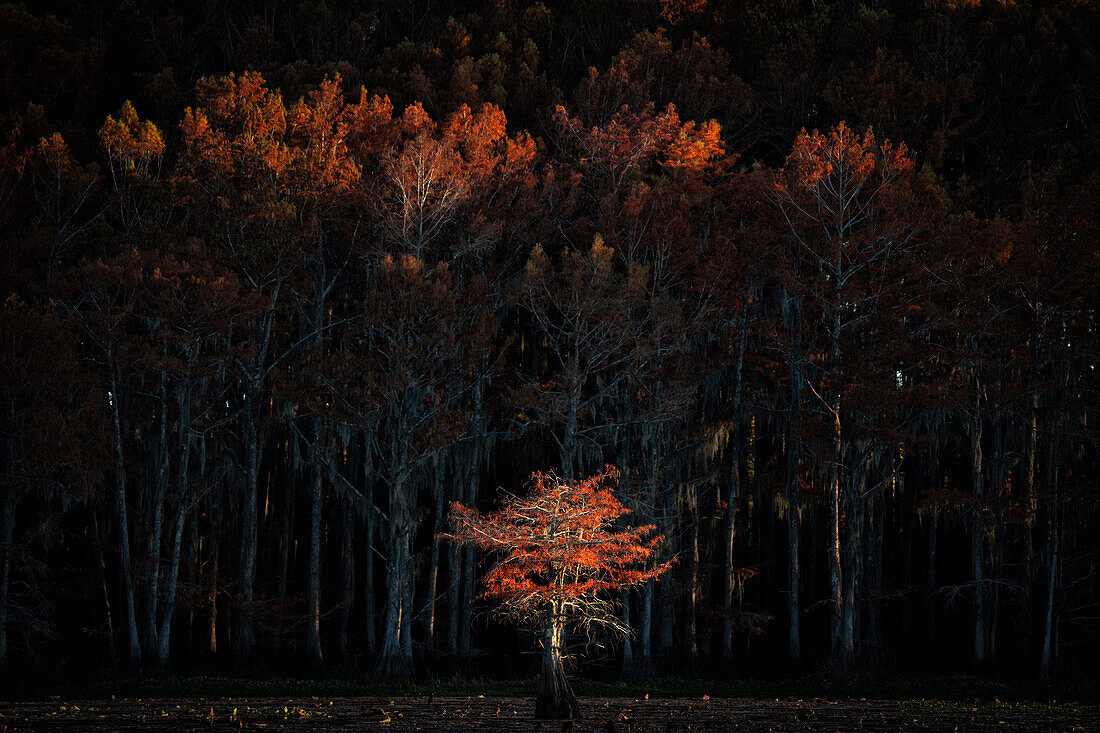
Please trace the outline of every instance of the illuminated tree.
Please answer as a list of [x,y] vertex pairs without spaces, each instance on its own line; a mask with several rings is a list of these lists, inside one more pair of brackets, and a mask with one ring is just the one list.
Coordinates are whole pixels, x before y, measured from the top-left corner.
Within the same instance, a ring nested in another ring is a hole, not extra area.
[[653,526],[615,528],[616,520],[629,512],[615,497],[613,487],[620,473],[611,466],[586,480],[564,481],[552,473],[534,473],[532,491],[525,497],[510,497],[499,511],[486,516],[460,504],[452,503],[454,540],[503,554],[485,576],[482,597],[499,601],[502,615],[532,622],[543,631],[543,652],[535,712],[537,718],[579,718],[579,705],[564,673],[565,631],[571,626],[584,628],[600,626],[622,635],[631,633],[616,611],[611,591],[645,583],[667,570],[671,562],[650,565],[659,536],[653,536]]
[[128,233],[142,227],[151,207],[151,185],[159,176],[165,146],[161,133],[153,123],[141,120],[132,104],[127,100],[115,116],[108,116],[97,134],[105,157],[110,177],[115,193],[113,204],[123,230]]

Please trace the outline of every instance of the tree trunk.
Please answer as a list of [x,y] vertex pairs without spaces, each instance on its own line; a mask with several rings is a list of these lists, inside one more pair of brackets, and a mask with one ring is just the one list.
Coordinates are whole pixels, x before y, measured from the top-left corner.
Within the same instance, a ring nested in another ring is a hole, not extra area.
[[[660,591],[660,623],[658,640],[659,654],[662,659],[662,668],[667,669],[675,656],[674,641],[674,625],[676,601],[676,595],[671,577],[666,577],[662,579]],[[672,482],[666,473],[663,495],[665,499],[664,513],[669,520],[677,523],[667,528],[666,535],[672,537],[678,536],[680,528],[678,524],[677,503]],[[669,552],[673,552],[678,548],[672,547]]]
[[[927,554],[927,593],[925,601],[925,640],[930,643],[935,643],[937,636],[935,594],[937,590],[938,536],[939,503],[933,500],[929,518]],[[934,444],[930,447],[929,454],[928,481],[931,486],[938,488],[940,480],[939,469],[939,447]]]
[[[634,654],[631,636],[629,631],[623,639],[623,646],[622,653],[623,657],[622,664],[622,669],[625,674],[629,674],[634,666]],[[623,588],[620,593],[621,611],[621,619],[624,626],[628,630],[632,630],[630,607],[630,596],[629,589]]]
[[7,627],[10,591],[10,576],[13,538],[14,534],[14,519],[16,504],[12,490],[9,488],[5,493],[2,509],[3,515],[0,521],[0,565],[0,673],[7,673],[8,659]]
[[236,614],[236,632],[233,639],[236,650],[236,664],[243,671],[249,671],[255,664],[255,630],[253,625],[252,610],[256,568],[258,505],[258,486],[260,466],[260,423],[262,411],[262,377],[258,370],[249,375],[248,382],[244,438],[246,454],[246,472],[241,520],[241,545],[238,581],[239,607]]
[[[169,469],[167,372],[162,368],[158,387],[159,425],[156,458],[157,465],[155,477],[151,531],[148,538],[148,553],[145,575],[145,629],[142,640],[144,659],[155,662],[159,653],[157,608],[159,599],[159,588],[162,538]],[[168,358],[166,352],[162,358]]]
[[446,503],[444,499],[443,481],[444,471],[444,463],[442,459],[437,464],[434,490],[435,498],[433,532],[429,565],[425,603],[425,627],[428,644],[434,649],[435,639],[436,602],[440,553],[440,536]]
[[284,486],[279,533],[279,552],[276,576],[276,587],[277,599],[280,606],[285,605],[288,576],[290,571],[290,560],[294,520],[295,492],[297,481],[293,480],[285,480]]
[[414,603],[414,592],[416,583],[417,569],[413,560],[412,545],[416,527],[414,521],[410,516],[406,525],[403,554],[404,562],[404,571],[401,576],[402,606],[400,634],[401,655],[409,667],[411,679],[414,674],[412,644],[413,635],[412,626]]
[[734,556],[736,533],[736,514],[740,500],[741,488],[740,464],[741,458],[741,440],[740,431],[742,392],[742,376],[749,317],[748,288],[747,283],[741,318],[737,357],[735,370],[730,442],[730,481],[727,497],[725,564],[722,656],[723,666],[728,673],[734,670],[734,595],[735,591]]
[[320,455],[316,455],[310,491],[310,547],[308,581],[308,626],[306,644],[307,663],[311,671],[315,673],[321,670],[323,663],[320,635],[320,587],[321,565],[321,540],[323,501],[323,469]]
[[1047,474],[1050,497],[1050,506],[1048,510],[1047,538],[1048,574],[1047,590],[1045,602],[1044,632],[1040,663],[1040,674],[1044,677],[1048,676],[1057,651],[1056,640],[1057,635],[1055,606],[1061,558],[1061,544],[1059,514],[1058,459],[1056,452],[1055,420],[1053,415],[1049,441]]
[[114,426],[116,470],[116,505],[119,518],[119,526],[124,599],[126,604],[128,636],[128,662],[130,670],[141,673],[141,652],[136,613],[133,583],[126,488],[126,478],[123,448],[123,438],[119,413],[119,394],[114,369],[111,366],[111,391],[109,398]]
[[[190,426],[190,395],[189,386],[185,381],[177,393],[177,402],[179,410],[179,444],[178,505],[170,561],[167,594],[161,620],[157,643],[156,670],[158,674],[167,673],[170,665],[170,637],[177,593],[183,534],[187,516],[190,510],[190,495],[189,472],[191,443]],[[191,349],[188,366],[193,369],[197,359],[197,350]]]
[[787,461],[784,492],[787,506],[788,534],[788,666],[791,674],[797,674],[801,667],[801,604],[800,600],[801,580],[801,504],[799,480],[802,466],[801,439],[797,433],[801,422],[803,377],[801,363],[801,318],[800,299],[785,292],[783,313],[791,338],[787,359],[791,382],[789,399],[786,453]]
[[170,644],[171,626],[174,614],[178,583],[183,533],[188,512],[188,506],[182,496],[177,511],[176,520],[172,543],[166,600],[162,611],[156,656],[156,664],[155,671],[159,674],[165,674],[170,668]]
[[[108,643],[107,650],[110,659],[113,663],[117,656],[114,640],[114,620],[110,594],[108,584],[106,563],[103,550],[103,541],[99,529],[98,512],[93,510],[91,516],[98,568],[100,573],[100,580],[103,596]],[[5,629],[0,626],[0,633],[4,633]],[[7,607],[5,602],[3,609],[5,613]]]
[[[574,478],[577,463],[578,427],[578,418],[580,410],[580,402],[583,386],[582,382],[577,381],[571,386],[568,404],[568,412],[566,417],[560,453],[562,466],[562,477],[567,480]],[[579,373],[574,369],[574,374]]]
[[[462,601],[462,588],[461,545],[456,542],[449,542],[447,563],[450,580],[447,596],[448,600],[448,621],[446,650],[451,654],[457,654],[459,650],[459,629]],[[461,484],[455,487],[456,499],[461,502],[466,501]],[[464,470],[463,475],[468,475]]]
[[[882,624],[882,599],[885,507],[886,498],[884,488],[880,487],[873,492],[868,503],[868,527],[869,541],[865,546],[865,578],[864,585],[868,590],[863,594],[867,598],[866,607],[866,633],[865,637],[871,651],[878,652],[883,649]],[[885,471],[893,471],[892,459],[883,462]],[[891,478],[891,482],[896,479],[896,475]]]
[[687,518],[689,523],[686,553],[687,557],[687,572],[684,617],[684,632],[683,647],[684,661],[690,669],[694,668],[698,655],[696,631],[696,615],[699,587],[699,567],[700,563],[699,546],[699,514],[695,485],[689,485],[685,492]]
[[1048,536],[1047,540],[1049,559],[1048,577],[1044,626],[1044,634],[1040,665],[1040,675],[1048,678],[1055,653],[1055,601],[1060,559],[1060,547],[1057,521],[1054,516],[1055,512],[1052,506],[1048,523]]
[[[467,506],[476,507],[477,503],[481,478],[482,461],[487,458],[489,451],[487,432],[487,419],[485,405],[485,393],[488,382],[487,371],[487,362],[483,361],[474,384],[473,434],[475,438],[473,450],[473,458],[467,463],[466,498]],[[467,660],[471,653],[472,615],[475,597],[475,586],[474,581],[477,559],[476,548],[471,544],[467,544],[463,552],[461,584],[462,603],[458,623],[458,654]]]
[[971,548],[971,564],[974,586],[974,602],[975,614],[974,621],[973,664],[976,671],[984,669],[986,662],[986,612],[983,564],[983,542],[984,534],[983,505],[984,501],[982,441],[982,424],[980,408],[981,395],[980,382],[975,378],[975,390],[973,410],[971,414],[970,437],[972,485],[974,496],[974,507],[972,511]]
[[797,441],[788,436],[787,453],[787,473],[785,487],[785,498],[787,506],[788,542],[788,612],[789,619],[788,638],[788,665],[790,674],[797,674],[801,666],[800,624],[801,620],[800,595],[801,574],[800,569],[800,548],[801,514],[798,481],[800,466],[800,447]]
[[404,493],[404,481],[400,478],[392,481],[391,488],[389,537],[387,564],[387,595],[383,626],[382,644],[375,667],[375,676],[389,680],[406,681],[413,679],[413,670],[409,632],[410,613],[409,600],[411,560],[410,547],[410,519]]
[[[472,613],[475,595],[475,584],[474,580],[477,559],[475,548],[469,543],[464,550],[463,566],[462,591],[463,602],[459,627],[459,654],[467,659],[471,653]],[[477,503],[479,490],[480,474],[478,467],[474,466],[471,471],[469,484],[468,506],[474,507]]]
[[[841,501],[840,483],[843,455],[841,411],[841,400],[839,392],[833,391],[829,406],[833,422],[831,460],[828,467],[828,484],[826,498],[828,517],[828,567],[832,609],[831,647],[834,660],[847,665],[851,660],[843,638],[843,622],[844,589],[842,579],[840,533]],[[830,357],[831,371],[834,375],[839,368],[840,348],[840,317],[838,309],[831,317],[831,352]]]
[[655,588],[655,582],[651,580],[644,585],[641,601],[639,628],[639,641],[641,658],[640,667],[647,676],[653,673],[652,634],[652,617]]
[[[188,583],[191,588],[198,591],[204,586],[203,571],[198,560],[202,549],[201,540],[197,521],[192,521],[188,527],[188,535],[185,541],[187,546],[186,560]],[[194,656],[195,644],[195,624],[197,613],[197,604],[192,603],[188,605],[185,639],[183,645],[185,659]]]
[[209,613],[209,623],[205,654],[211,659],[216,659],[219,646],[218,621],[218,601],[221,539],[220,534],[220,528],[221,524],[219,492],[214,492],[209,508],[210,520],[209,524],[210,550],[209,589],[208,593]]
[[855,660],[855,644],[858,637],[860,586],[862,550],[862,538],[866,501],[862,498],[867,475],[868,458],[861,454],[853,467],[848,486],[848,515],[846,525],[847,530],[844,546],[842,626],[840,661],[847,666]]
[[[987,575],[991,587],[987,595],[986,653],[989,666],[995,671],[997,663],[997,638],[1001,612],[1001,575],[1004,564],[1005,543],[1007,539],[1003,521],[995,521],[987,531],[987,545],[986,554],[988,562]],[[1006,487],[1009,487],[1009,459],[1006,434],[1006,417],[1002,414],[995,415],[993,420],[994,428],[993,454],[990,462],[991,486],[989,487],[995,505],[1011,504],[1015,497],[1005,495]],[[998,393],[1002,391],[1002,385],[998,382],[997,389]]]
[[579,703],[571,688],[565,674],[562,653],[564,634],[563,622],[555,603],[548,611],[547,626],[544,633],[542,661],[535,705],[535,719],[576,719],[580,718]]
[[350,501],[345,501],[342,510],[342,526],[341,537],[342,541],[341,562],[341,599],[338,626],[337,644],[338,654],[341,661],[346,663],[350,658],[350,646],[349,635],[351,614],[353,603],[355,566],[354,555],[354,513]]
[[1032,397],[1030,414],[1028,422],[1027,453],[1025,472],[1025,494],[1024,498],[1025,520],[1021,530],[1023,537],[1023,572],[1019,618],[1017,624],[1017,639],[1020,658],[1028,662],[1034,659],[1032,647],[1033,631],[1033,584],[1035,580],[1035,557],[1033,533],[1037,509],[1036,488],[1036,458],[1038,447],[1038,428],[1039,396],[1036,392]]
[[367,653],[373,655],[377,648],[375,595],[374,594],[375,536],[375,515],[376,509],[374,504],[372,486],[370,481],[368,457],[364,454],[364,485],[363,492],[367,498],[366,507],[363,545],[366,549],[364,557],[364,587],[363,600],[364,606],[365,648]]

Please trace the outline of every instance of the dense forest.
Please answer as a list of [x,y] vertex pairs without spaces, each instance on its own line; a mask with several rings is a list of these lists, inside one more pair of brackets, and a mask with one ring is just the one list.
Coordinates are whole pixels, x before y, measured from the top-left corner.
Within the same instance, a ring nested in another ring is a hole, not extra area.
[[202,669],[421,678],[457,673],[530,674],[537,666],[535,633],[497,618],[478,589],[488,556],[446,540],[451,502],[488,510],[527,490],[536,469],[577,480],[615,466],[618,496],[635,523],[657,525],[657,559],[671,570],[612,597],[627,638],[577,634],[568,644],[592,674],[785,675],[820,669],[1028,674],[1095,673],[1100,651],[1100,411],[1097,299],[1100,277],[1100,4],[1086,0],[493,0],[53,0],[0,8],[0,666],[16,677],[44,669],[135,675]]

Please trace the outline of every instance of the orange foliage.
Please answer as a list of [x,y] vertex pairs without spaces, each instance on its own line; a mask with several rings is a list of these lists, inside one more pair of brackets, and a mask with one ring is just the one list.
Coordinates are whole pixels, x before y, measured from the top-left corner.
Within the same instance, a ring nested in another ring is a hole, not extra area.
[[579,164],[596,171],[606,171],[613,189],[623,186],[626,179],[643,173],[648,162],[657,157],[668,168],[684,167],[699,170],[723,155],[720,126],[713,120],[698,126],[694,122],[682,123],[674,106],[670,104],[662,114],[654,116],[650,111],[634,112],[625,106],[603,125],[586,128],[580,119],[570,116],[565,107],[558,105],[554,118],[560,135],[575,145]]
[[161,133],[152,122],[140,120],[132,104],[127,100],[120,110],[117,118],[109,115],[99,131],[99,139],[106,153],[112,175],[118,176],[124,173],[146,175],[152,166],[158,164],[164,151],[165,146]]
[[698,126],[693,121],[682,126],[670,142],[664,165],[670,168],[681,168],[693,170],[702,170],[713,161],[721,157],[724,151],[721,136],[721,127],[716,121],[712,120]]
[[660,16],[663,21],[674,24],[688,20],[697,16],[706,10],[707,4],[706,0],[662,0]]
[[890,250],[901,249],[928,229],[942,210],[941,194],[926,176],[918,172],[905,144],[894,145],[889,140],[878,142],[870,128],[860,135],[842,122],[827,134],[803,131],[796,140],[787,161],[786,172],[774,179],[778,200],[801,243],[806,247],[825,246],[817,255],[831,262],[838,242],[848,251],[846,270],[855,273]]
[[613,487],[619,476],[618,470],[608,465],[602,472],[584,480],[566,481],[551,473],[534,472],[532,490],[526,497],[511,497],[499,511],[486,515],[457,503],[452,503],[453,540],[503,555],[485,576],[482,597],[501,601],[504,613],[530,619],[542,619],[547,608],[557,607],[574,621],[584,624],[602,623],[614,626],[615,618],[600,596],[611,590],[644,583],[664,573],[672,562],[652,563],[660,536],[653,535],[653,525],[615,529],[616,521],[629,512],[615,497]]

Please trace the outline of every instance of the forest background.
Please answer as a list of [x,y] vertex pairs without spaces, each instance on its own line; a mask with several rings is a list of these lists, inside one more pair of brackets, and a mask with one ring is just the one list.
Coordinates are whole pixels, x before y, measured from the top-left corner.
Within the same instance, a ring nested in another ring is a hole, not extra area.
[[613,463],[633,521],[655,524],[672,571],[619,597],[626,642],[579,635],[571,640],[594,674],[787,675],[811,669],[1029,674],[1067,669],[1094,674],[1100,647],[1100,511],[1096,295],[1100,274],[1100,4],[1085,0],[874,2],[583,0],[553,2],[432,0],[96,1],[0,5],[0,663],[8,673],[302,672],[409,679],[458,671],[529,674],[533,634],[494,620],[476,592],[484,557],[439,540],[451,501],[493,508],[498,487],[519,494],[535,469],[581,478]]

